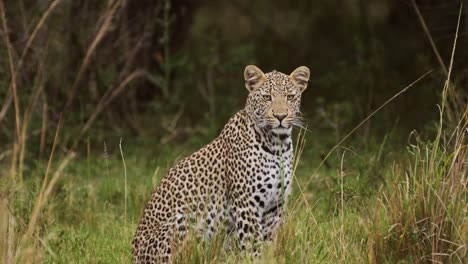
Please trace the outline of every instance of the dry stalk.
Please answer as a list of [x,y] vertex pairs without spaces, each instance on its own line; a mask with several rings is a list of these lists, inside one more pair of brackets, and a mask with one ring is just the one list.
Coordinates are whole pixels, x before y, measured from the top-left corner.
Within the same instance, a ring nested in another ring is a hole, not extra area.
[[297,199],[296,203],[292,206],[291,211],[295,211],[299,203],[299,201],[303,201],[312,217],[313,224],[317,227],[321,239],[326,247],[328,252],[332,254],[336,257],[336,250],[330,250],[331,246],[325,237],[323,231],[320,226],[312,210],[313,206],[310,206],[309,202],[304,191],[304,189],[301,184],[295,176],[295,172],[297,168],[298,163],[303,152],[305,145],[305,135],[307,131],[307,128],[302,128],[299,133],[295,149],[293,167],[292,175],[296,183],[296,185],[299,190],[301,199]]
[[[27,249],[28,246],[33,249],[35,248],[38,241],[45,244],[38,236],[34,231],[38,224],[37,220],[40,213],[45,206],[47,201],[60,177],[63,175],[64,170],[72,159],[76,156],[75,152],[69,152],[62,161],[59,165],[57,169],[50,180],[47,184],[45,190],[40,193],[36,201],[35,210],[37,205],[38,210],[32,212],[37,212],[31,215],[31,220],[28,224],[28,230],[23,236],[20,241],[20,246],[16,252],[15,259],[20,261],[22,257],[22,250]],[[46,250],[47,250],[53,253],[49,247],[45,246]],[[31,222],[33,219],[34,216],[34,223]],[[43,184],[44,187],[44,181]]]
[[41,189],[37,198],[36,199],[26,231],[22,237],[20,241],[20,247],[17,249],[15,257],[17,260],[21,255],[21,250],[30,240],[33,236],[35,228],[36,228],[39,216],[44,204],[45,198],[45,191],[48,185],[48,178],[49,172],[51,168],[57,144],[62,123],[62,118],[60,118],[59,124],[57,127],[51,152],[46,170],[42,184]]
[[345,234],[344,226],[345,216],[345,212],[344,205],[345,207],[344,196],[344,175],[345,177],[344,168],[344,158],[346,153],[345,149],[342,154],[340,168],[340,182],[341,202],[341,214],[340,212],[341,217],[340,238],[340,243],[342,246],[341,259],[341,263],[345,263],[346,255]]
[[107,33],[115,14],[120,5],[121,0],[117,0],[110,4],[106,13],[104,16],[104,20],[91,44],[88,49],[79,69],[77,76],[71,87],[67,96],[67,100],[63,110],[63,114],[69,108],[72,102],[82,76],[87,68],[89,64],[91,57],[94,53],[97,47]]
[[9,31],[7,23],[7,19],[5,15],[5,10],[3,0],[0,0],[0,10],[3,30],[5,33],[5,44],[7,48],[7,52],[10,72],[11,76],[11,90],[13,95],[15,111],[16,132],[15,137],[15,142],[12,159],[11,170],[11,178],[15,181],[16,175],[17,158],[18,151],[21,147],[21,140],[20,142],[21,134],[21,116],[18,96],[17,94],[16,77],[14,61],[12,53],[12,46],[9,37]]
[[432,49],[445,75],[448,75],[448,71],[446,66],[442,59],[442,58],[438,50],[427,26],[425,20],[422,15],[418,6],[415,1],[416,0],[411,1],[422,27],[430,43]]
[[122,147],[122,138],[121,138],[119,143],[119,147],[122,160],[124,168],[124,216],[125,226],[127,226],[127,170],[123,152]]
[[[38,33],[45,23],[45,22],[52,12],[58,5],[61,0],[54,0],[49,6],[40,19],[28,40],[22,53],[15,70],[11,70],[12,78],[10,85],[11,89],[16,89],[16,76],[18,75],[23,64],[23,62],[32,44]],[[0,111],[0,123],[6,115],[8,111],[12,98],[10,93],[6,98]],[[4,15],[3,1],[1,1],[2,14]],[[6,38],[8,38],[8,32],[6,29],[5,32]],[[13,95],[14,98],[14,92]]]
[[452,69],[453,69],[453,64],[456,48],[458,37],[460,23],[462,11],[463,10],[462,8],[463,4],[461,4],[458,18],[456,31],[454,39],[450,62],[446,81],[442,92],[442,96],[440,110],[440,115],[439,122],[438,131],[434,144],[431,160],[434,160],[436,154],[438,150],[440,139],[442,135],[443,122],[443,118],[445,107],[447,101],[447,97],[450,86]]
[[[117,88],[113,89],[110,87],[106,92],[98,103],[95,110],[88,119],[86,123],[81,130],[79,138],[89,129],[97,117],[106,106],[118,95],[119,95],[130,82],[138,78],[146,75],[146,71],[142,70],[136,70],[130,74],[121,82]],[[77,145],[78,140],[77,140],[75,144],[73,145]]]
[[[21,147],[22,143],[20,139],[21,133],[21,127],[19,99],[18,100],[16,81],[16,75],[14,69],[15,67],[12,52],[12,46],[10,41],[8,32],[7,19],[5,15],[5,10],[3,0],[0,0],[0,14],[2,22],[2,27],[5,34],[5,43],[7,50],[10,74],[11,74],[11,89],[14,101],[15,113],[16,132],[10,171],[10,177],[12,181],[12,188],[15,188],[16,180],[16,169],[18,158],[18,152]],[[5,260],[7,264],[13,263],[13,257],[15,234],[15,222],[12,214],[6,213],[8,220],[7,228],[6,245],[7,243],[6,252],[6,258]],[[3,113],[0,111],[0,115]]]
[[48,123],[47,114],[47,108],[48,108],[45,96],[43,96],[42,113],[42,125],[40,135],[40,145],[39,152],[41,157],[44,151],[46,142],[47,126],[48,126],[47,121]]
[[27,131],[28,125],[35,107],[40,93],[42,90],[42,85],[39,85],[34,88],[33,94],[30,99],[28,106],[23,116],[22,132],[21,137],[21,145],[18,169],[19,180],[22,182],[23,178],[22,176],[23,170],[25,151],[27,136]]

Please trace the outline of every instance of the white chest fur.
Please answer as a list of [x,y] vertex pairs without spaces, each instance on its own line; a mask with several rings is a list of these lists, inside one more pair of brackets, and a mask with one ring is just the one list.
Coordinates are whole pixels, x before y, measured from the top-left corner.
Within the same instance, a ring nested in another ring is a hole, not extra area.
[[283,153],[271,153],[264,150],[260,155],[260,164],[258,168],[255,168],[256,174],[253,188],[254,192],[254,197],[259,206],[259,211],[262,213],[271,209],[282,206],[290,193],[291,180],[292,176],[292,149],[291,147]]

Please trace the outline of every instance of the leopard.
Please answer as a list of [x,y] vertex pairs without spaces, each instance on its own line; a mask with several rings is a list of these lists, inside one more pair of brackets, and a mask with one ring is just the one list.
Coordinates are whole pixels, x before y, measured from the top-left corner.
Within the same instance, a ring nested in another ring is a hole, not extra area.
[[302,115],[300,110],[301,96],[308,84],[310,73],[306,66],[300,66],[289,75],[274,70],[265,74],[256,65],[247,65],[244,71],[244,79],[248,94],[245,106],[230,119],[216,138],[204,147],[176,163],[163,178],[147,203],[132,241],[132,263],[172,263],[181,241],[193,230],[203,241],[208,241],[224,228],[229,231],[241,251],[251,252],[252,256],[260,256],[263,243],[273,240],[285,214],[287,199],[291,192],[293,172],[293,127],[300,127],[302,123]]

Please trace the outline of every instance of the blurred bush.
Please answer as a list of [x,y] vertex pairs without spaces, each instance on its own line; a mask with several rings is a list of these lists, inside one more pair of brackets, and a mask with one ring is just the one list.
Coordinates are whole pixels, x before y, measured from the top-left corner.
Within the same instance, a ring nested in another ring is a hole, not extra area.
[[[430,76],[433,80],[411,90],[388,107],[365,128],[364,137],[371,128],[384,132],[396,126],[411,129],[424,125],[435,117],[433,113],[445,75],[437,60],[410,1],[375,0],[317,1],[259,1],[233,0],[228,2],[185,0],[133,1],[119,0],[101,1],[20,0],[4,2],[5,23],[3,27],[0,54],[0,132],[5,144],[13,137],[14,115],[10,64],[15,69],[20,111],[32,106],[34,91],[39,91],[38,103],[33,104],[32,130],[42,127],[46,118],[48,127],[56,127],[60,112],[65,111],[65,123],[68,128],[87,133],[89,128],[97,126],[138,135],[150,134],[163,142],[184,138],[194,132],[214,134],[231,114],[243,105],[246,94],[242,78],[243,66],[255,63],[266,72],[275,69],[287,73],[299,65],[307,65],[312,73],[310,88],[304,95],[303,108],[313,128],[329,130],[345,129],[355,124],[390,97],[429,69],[437,70]],[[416,1],[444,63],[448,66],[460,1]],[[459,48],[454,69],[459,79],[454,81],[465,87],[467,82],[467,50]],[[458,46],[466,46],[468,18],[465,13]],[[11,61],[8,55],[7,42],[11,48]]]

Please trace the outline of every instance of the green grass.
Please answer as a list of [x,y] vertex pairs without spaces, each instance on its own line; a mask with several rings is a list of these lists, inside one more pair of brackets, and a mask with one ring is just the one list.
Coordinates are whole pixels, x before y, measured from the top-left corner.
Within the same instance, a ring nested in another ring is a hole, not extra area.
[[[449,80],[443,90],[440,122],[432,128],[438,132],[431,137],[423,139],[413,135],[407,146],[395,144],[391,130],[384,138],[373,136],[365,142],[348,140],[345,147],[342,143],[377,111],[370,115],[340,141],[341,147],[332,147],[338,139],[330,134],[313,130],[306,133],[305,140],[297,140],[297,165],[284,223],[273,243],[264,245],[262,258],[252,259],[237,249],[231,238],[220,234],[210,243],[200,243],[189,238],[180,245],[180,253],[174,257],[176,263],[409,263],[466,263],[468,258],[467,243],[468,226],[467,215],[467,178],[468,167],[467,134],[468,121],[466,104],[454,108],[454,95],[447,96]],[[152,138],[114,140],[107,129],[95,128],[73,140],[78,128],[63,127],[60,119],[53,142],[45,144],[49,149],[39,159],[36,150],[37,142],[28,142],[26,138],[29,118],[16,113],[18,120],[23,120],[21,128],[11,149],[0,153],[0,238],[0,259],[6,263],[127,263],[131,261],[130,246],[133,235],[144,207],[151,194],[167,171],[178,160],[209,142],[216,134],[213,129],[195,128],[186,130],[186,139],[163,144],[154,142]],[[73,142],[72,152],[63,148]],[[336,150],[330,155],[326,154],[330,149]],[[326,163],[320,160],[327,156]]]
[[[319,162],[318,153],[309,150],[314,143],[318,149],[317,135],[309,135],[296,174],[285,223],[275,241],[265,247],[263,256],[255,263],[371,263],[404,263],[427,262],[434,252],[432,246],[439,244],[440,262],[462,263],[466,256],[466,170],[466,140],[453,145],[454,149],[445,149],[433,157],[431,168],[427,162],[434,144],[411,146],[408,151],[398,151],[392,155],[387,148],[377,145],[362,153],[346,152],[342,161],[337,154],[330,159],[331,168],[321,168],[316,175],[311,175]],[[22,250],[18,260],[26,262],[67,263],[127,263],[131,261],[130,244],[142,210],[151,193],[170,166],[179,159],[202,145],[202,139],[180,145],[175,144],[151,148],[139,146],[126,146],[124,139],[123,150],[127,171],[127,197],[125,197],[125,173],[118,146],[107,145],[113,151],[91,150],[89,156],[82,155],[72,160],[63,172],[41,212],[34,236]],[[42,161],[30,166],[23,183],[18,183],[16,191],[6,191],[16,224],[14,241],[17,248],[24,233],[39,192],[46,165]],[[249,263],[253,261],[234,248],[226,248],[221,239],[209,244],[202,245],[189,241],[177,259],[178,263]],[[439,237],[435,238],[425,230],[436,224],[440,225]],[[383,163],[382,157],[391,157],[400,154],[405,158]],[[2,187],[12,186],[9,182],[2,178]],[[313,176],[310,186],[305,185]],[[374,174],[379,171],[380,180]],[[58,169],[55,164],[51,171]]]

